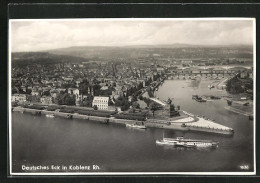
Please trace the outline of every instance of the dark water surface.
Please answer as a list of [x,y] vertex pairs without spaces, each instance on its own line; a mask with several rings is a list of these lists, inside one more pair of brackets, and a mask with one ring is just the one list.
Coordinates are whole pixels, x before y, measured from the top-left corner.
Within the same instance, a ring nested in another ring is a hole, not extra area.
[[[27,172],[22,170],[22,166],[46,166],[57,165],[62,166],[77,165],[88,166],[97,165],[101,168],[98,170],[81,171],[84,172],[92,172],[96,171],[107,172],[217,172],[240,171],[244,172],[253,170],[253,121],[251,121],[245,116],[228,111],[224,107],[228,104],[223,100],[219,100],[203,103],[199,103],[191,99],[191,95],[196,94],[200,95],[203,94],[226,95],[225,91],[210,90],[206,87],[213,81],[202,80],[198,87],[190,87],[190,81],[176,80],[166,80],[155,96],[165,100],[172,96],[174,105],[180,105],[182,109],[192,113],[205,116],[211,119],[215,119],[219,123],[225,125],[234,129],[235,133],[232,137],[213,134],[194,132],[184,132],[150,128],[145,130],[129,129],[122,125],[111,124],[107,125],[78,119],[48,118],[44,116],[34,116],[30,114],[16,112],[12,112],[12,160],[13,172]],[[169,137],[184,136],[185,138],[206,139],[218,141],[220,146],[216,149],[190,149],[159,146],[155,144],[156,139],[161,139],[163,135],[163,130],[165,136]],[[244,170],[239,167],[244,165],[248,166],[249,170]],[[44,170],[40,170],[37,172],[44,172]]]

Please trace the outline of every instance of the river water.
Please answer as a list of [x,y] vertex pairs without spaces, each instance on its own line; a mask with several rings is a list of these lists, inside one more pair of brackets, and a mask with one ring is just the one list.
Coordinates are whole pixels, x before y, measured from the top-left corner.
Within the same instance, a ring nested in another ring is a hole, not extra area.
[[[210,94],[222,96],[226,95],[225,91],[219,91],[215,89],[210,90],[206,87],[213,81],[209,80],[201,80],[198,86],[191,84],[191,80],[166,80],[155,94],[158,98],[166,100],[168,97],[173,98],[174,105],[180,105],[181,109],[195,114],[207,116],[207,118],[214,119],[219,123],[227,126],[233,128],[235,132],[233,136],[225,136],[200,132],[184,132],[150,128],[145,130],[130,129],[121,125],[111,124],[107,125],[78,119],[48,118],[44,116],[34,116],[30,114],[16,112],[12,112],[12,171],[24,173],[27,172],[68,172],[87,172],[89,173],[98,171],[105,172],[242,172],[253,171],[253,121],[251,121],[245,116],[223,109],[228,104],[223,100],[219,100],[203,103],[199,103],[191,99],[192,94]],[[189,149],[159,146],[155,144],[156,139],[161,139],[163,136],[170,137],[184,136],[185,138],[204,139],[214,140],[219,142],[219,147],[216,149]],[[89,166],[97,165],[100,169],[80,170],[73,170],[69,169],[61,170],[55,170],[51,168],[52,164],[69,168],[70,165]],[[49,166],[50,170],[23,170],[22,167],[41,166]]]

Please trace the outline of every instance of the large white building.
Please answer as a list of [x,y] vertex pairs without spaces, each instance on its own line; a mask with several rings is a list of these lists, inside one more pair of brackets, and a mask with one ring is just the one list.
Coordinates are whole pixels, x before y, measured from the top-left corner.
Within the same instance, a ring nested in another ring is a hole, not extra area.
[[95,106],[96,105],[98,109],[103,110],[108,110],[108,105],[109,97],[95,96],[93,100],[92,106]]

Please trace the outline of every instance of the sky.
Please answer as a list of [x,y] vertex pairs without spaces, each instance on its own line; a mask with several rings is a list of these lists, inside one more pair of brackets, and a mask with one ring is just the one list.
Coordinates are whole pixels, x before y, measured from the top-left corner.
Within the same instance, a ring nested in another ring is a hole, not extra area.
[[76,46],[122,46],[145,45],[150,45],[173,44],[177,43],[199,45],[220,45],[243,44],[253,45],[253,19],[234,19],[230,20],[219,19],[215,20],[211,19],[181,19],[124,19],[120,20],[110,19],[87,19],[69,20],[11,20],[9,32],[12,52],[34,51],[38,51]]

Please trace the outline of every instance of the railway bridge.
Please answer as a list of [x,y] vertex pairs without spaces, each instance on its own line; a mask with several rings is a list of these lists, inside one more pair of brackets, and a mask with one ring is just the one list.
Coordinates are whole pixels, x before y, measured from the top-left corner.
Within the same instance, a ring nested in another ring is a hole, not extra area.
[[168,78],[176,78],[174,77],[180,78],[189,77],[189,78],[197,76],[206,77],[223,77],[227,76],[227,77],[235,75],[238,72],[234,70],[177,70],[167,74]]

